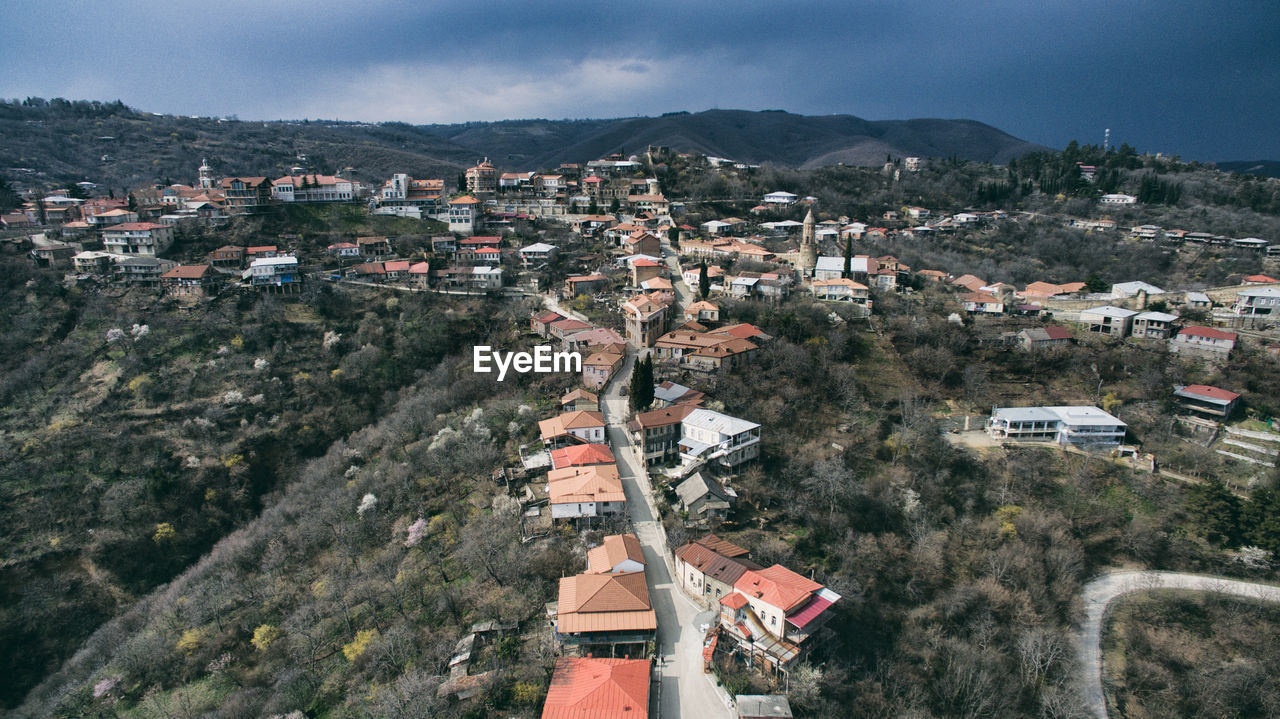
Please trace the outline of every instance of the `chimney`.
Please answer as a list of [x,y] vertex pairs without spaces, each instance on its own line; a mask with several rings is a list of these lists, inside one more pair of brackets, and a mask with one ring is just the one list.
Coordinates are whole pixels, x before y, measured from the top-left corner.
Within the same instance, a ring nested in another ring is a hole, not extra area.
[[1137,300],[1139,309],[1144,309],[1147,307],[1148,299],[1148,292],[1144,289],[1139,289],[1137,293]]

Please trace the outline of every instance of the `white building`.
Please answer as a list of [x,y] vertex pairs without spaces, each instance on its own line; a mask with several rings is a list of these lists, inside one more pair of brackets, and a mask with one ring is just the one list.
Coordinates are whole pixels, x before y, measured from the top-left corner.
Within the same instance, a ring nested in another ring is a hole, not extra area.
[[776,191],[764,195],[763,199],[763,203],[767,205],[788,205],[793,204],[797,201],[798,196],[792,193],[781,191]]
[[1079,445],[1118,445],[1124,440],[1127,424],[1095,406],[1057,406],[1050,407],[996,408],[986,423],[985,430],[991,437],[1007,441],[1037,441]]
[[448,219],[450,232],[470,235],[474,232],[480,209],[480,201],[474,197],[464,196],[449,201]]
[[1081,310],[1079,321],[1091,332],[1119,338],[1123,338],[1129,335],[1134,317],[1139,313],[1133,310],[1107,305]]
[[1139,294],[1139,292],[1145,292],[1149,296],[1153,295],[1164,294],[1166,291],[1156,286],[1140,281],[1133,281],[1129,282],[1114,284],[1111,288],[1111,293],[1114,298],[1124,298],[1133,297]]
[[682,461],[686,466],[699,461],[716,462],[724,466],[733,467],[758,457],[761,425],[700,407],[686,416],[681,425],[680,454]]
[[354,200],[359,189],[358,183],[338,176],[312,174],[310,175],[287,175],[273,181],[271,191],[272,199],[283,202],[348,202]]
[[156,256],[167,250],[173,243],[173,227],[162,224],[147,222],[118,224],[104,229],[102,233],[103,244],[106,251],[118,255]]
[[1119,205],[1132,205],[1136,203],[1138,199],[1134,196],[1125,194],[1104,194],[1099,199],[1100,204]]
[[1238,298],[1233,308],[1233,313],[1239,317],[1245,317],[1253,319],[1270,318],[1280,315],[1280,289],[1273,287],[1250,287],[1236,293]]
[[525,265],[534,263],[547,261],[554,257],[558,250],[557,246],[547,243],[539,242],[518,249],[518,253]]
[[248,269],[242,275],[244,279],[250,280],[251,284],[256,287],[271,286],[279,287],[292,286],[300,281],[298,258],[291,256],[278,256],[276,257],[265,257],[253,260]]

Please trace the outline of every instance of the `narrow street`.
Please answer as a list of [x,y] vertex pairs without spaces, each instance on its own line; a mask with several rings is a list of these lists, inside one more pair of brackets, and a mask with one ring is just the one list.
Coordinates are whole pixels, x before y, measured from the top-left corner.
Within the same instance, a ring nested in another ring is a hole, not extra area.
[[1158,571],[1120,571],[1102,575],[1085,585],[1082,600],[1085,611],[1085,618],[1079,630],[1077,648],[1080,660],[1080,679],[1085,706],[1091,715],[1100,719],[1108,719],[1102,673],[1102,634],[1106,612],[1112,601],[1128,593],[1161,589],[1173,589],[1214,592],[1270,602],[1280,601],[1280,586],[1232,580],[1212,576]]
[[683,717],[695,719],[713,719],[732,716],[729,699],[722,689],[715,685],[713,675],[703,673],[702,646],[706,623],[711,621],[711,615],[706,613],[699,617],[700,608],[673,583],[671,557],[655,506],[651,486],[641,458],[628,439],[625,428],[628,400],[626,391],[637,354],[628,354],[623,367],[600,394],[600,406],[607,425],[608,438],[619,469],[635,534],[642,545],[646,561],[646,576],[652,604],[657,617],[657,663],[661,678],[660,718],[665,719]]
[[684,315],[684,311],[694,300],[694,292],[684,284],[678,260],[678,253],[670,244],[665,233],[661,233],[660,240],[662,255],[671,272],[671,281],[676,294],[676,300],[675,315],[672,322],[672,326],[679,325]]

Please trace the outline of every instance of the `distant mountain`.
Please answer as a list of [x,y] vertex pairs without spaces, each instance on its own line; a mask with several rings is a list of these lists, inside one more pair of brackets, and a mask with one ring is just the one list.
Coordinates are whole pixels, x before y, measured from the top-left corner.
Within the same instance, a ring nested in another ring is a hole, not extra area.
[[1216,167],[1221,171],[1258,175],[1276,178],[1280,178],[1280,161],[1270,160],[1258,160],[1254,161],[1228,161],[1215,163]]
[[526,120],[422,126],[393,122],[377,124],[324,121],[257,121],[164,115],[136,111],[120,103],[55,100],[30,104],[0,101],[0,175],[17,185],[57,185],[86,180],[117,191],[164,180],[191,184],[203,157],[222,175],[279,177],[296,165],[321,173],[341,172],[366,183],[380,182],[395,171],[421,177],[445,177],[451,188],[456,174],[486,155],[504,170],[535,170],[569,162],[583,162],[617,152],[636,153],[653,144],[753,163],[765,162],[805,169],[832,164],[879,165],[886,156],[958,157],[973,161],[1003,163],[1028,152],[1047,149],[976,121],[928,119],[872,122],[848,115],[806,116],[779,111],[716,110],[649,117],[590,120]]
[[849,115],[807,116],[778,111],[711,110],[697,113],[673,113],[657,117],[575,121],[526,120],[427,126],[422,128],[455,144],[471,148],[504,166],[532,169],[597,158],[614,152],[637,153],[649,145],[663,145],[677,151],[698,152],[753,163],[766,162],[803,169],[832,164],[878,165],[886,156],[957,157],[974,161],[1000,163],[1027,153],[1049,148],[1019,139],[977,121],[933,119],[870,121]]

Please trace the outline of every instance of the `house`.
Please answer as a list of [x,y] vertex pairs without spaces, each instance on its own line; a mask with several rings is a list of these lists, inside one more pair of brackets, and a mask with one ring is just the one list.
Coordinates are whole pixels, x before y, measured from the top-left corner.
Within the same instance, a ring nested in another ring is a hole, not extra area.
[[582,574],[560,579],[555,624],[556,638],[567,650],[583,654],[644,655],[656,631],[656,616],[651,604],[644,571],[612,574]]
[[1280,315],[1280,288],[1272,287],[1256,287],[1243,290],[1236,293],[1238,298],[1232,310],[1237,317],[1251,320],[1272,319]]
[[644,254],[648,255],[659,256],[661,252],[661,244],[657,237],[649,233],[642,230],[637,230],[625,239],[622,244],[628,254]]
[[381,262],[369,262],[353,265],[349,271],[349,275],[359,278],[362,280],[379,282],[385,280],[387,275],[385,263]]
[[94,205],[93,201],[89,201],[81,208],[84,215],[84,220],[89,227],[99,228],[121,224],[138,222],[139,218],[136,212],[128,210],[123,206],[106,209]]
[[1219,422],[1228,420],[1238,405],[1241,395],[1221,388],[1204,385],[1175,386],[1174,395],[1177,399],[1179,407],[1190,415]]
[[538,263],[550,261],[556,256],[558,249],[555,245],[542,242],[538,242],[518,249],[518,253],[524,265],[527,266]]
[[848,278],[836,278],[832,279],[820,279],[810,282],[810,288],[814,297],[820,300],[850,302],[870,308],[874,302],[870,299],[869,288],[865,285]]
[[134,256],[121,258],[117,256],[114,266],[114,275],[116,279],[126,283],[142,283],[159,282],[159,276],[176,264],[153,257]]
[[77,273],[82,274],[107,275],[110,271],[113,258],[118,257],[110,253],[98,251],[83,251],[71,256],[73,270]]
[[554,338],[565,342],[571,336],[583,331],[592,329],[591,324],[572,318],[562,318],[562,319],[551,322],[549,326],[549,335]]
[[0,227],[7,229],[28,228],[36,225],[36,222],[29,218],[25,213],[19,212],[5,213],[0,218]]
[[763,203],[766,205],[779,205],[784,206],[794,204],[799,197],[795,194],[783,191],[774,191],[763,196]]
[[[819,256],[816,261],[813,274],[813,280],[827,280],[844,278],[846,265],[845,258],[832,256]],[[859,255],[850,258],[849,266],[850,270],[848,279],[859,281],[866,281],[868,276],[876,274],[879,270],[879,266],[876,260],[867,256]]]
[[239,268],[243,262],[244,254],[244,248],[236,246],[229,245],[218,248],[208,255],[209,262],[216,267],[224,267]]
[[613,345],[625,345],[625,339],[615,330],[611,328],[592,328],[569,335],[564,341],[566,349],[570,351],[582,351],[591,348],[603,348]]
[[292,256],[278,256],[276,257],[265,257],[253,260],[248,269],[241,275],[254,287],[275,287],[283,289],[296,287],[302,280],[299,270],[298,259]]
[[550,337],[550,326],[556,322],[566,318],[555,312],[549,311],[536,316],[531,319],[531,327],[532,331],[545,338]]
[[55,267],[73,267],[73,257],[81,250],[78,245],[63,243],[48,243],[38,245],[30,251],[29,256],[38,266]]
[[1227,360],[1236,343],[1239,336],[1235,333],[1202,326],[1188,326],[1178,331],[1170,342],[1170,351],[1215,360]]
[[1147,311],[1134,315],[1131,336],[1141,338],[1168,339],[1173,329],[1173,323],[1179,319],[1177,315],[1161,312]]
[[437,254],[456,251],[458,247],[457,239],[451,235],[445,235],[443,236],[432,236],[430,242],[431,252]]
[[1207,310],[1212,307],[1212,300],[1208,295],[1202,292],[1190,291],[1185,292],[1185,306],[1191,309],[1200,309]]
[[625,513],[626,498],[616,464],[611,462],[604,464],[557,468],[548,472],[548,493],[552,519],[587,519],[601,517],[619,516]]
[[702,522],[714,519],[725,520],[738,496],[733,491],[716,480],[707,478],[702,472],[696,472],[676,486],[676,492],[678,499],[678,509],[687,513],[690,519]]
[[732,368],[748,361],[750,354],[758,348],[756,344],[735,334],[734,328],[723,328],[707,332],[700,332],[687,329],[678,329],[663,335],[654,343],[654,355],[661,361],[672,363],[690,370],[705,372],[714,372],[724,368]]
[[481,201],[471,196],[463,196],[448,201],[448,219],[450,232],[468,235],[472,234],[477,225],[481,208]]
[[638,347],[652,347],[665,329],[668,305],[655,299],[653,293],[637,296],[623,303],[622,308],[624,314],[626,339]]
[[580,410],[565,413],[539,422],[541,438],[548,447],[556,447],[582,443],[605,443],[605,423],[601,412]]
[[557,659],[541,715],[542,719],[646,719],[649,715],[649,702],[651,675],[651,660],[590,657],[562,657]]
[[172,295],[202,297],[211,293],[221,275],[215,271],[211,265],[177,265],[160,276],[161,285]]
[[1124,440],[1127,425],[1107,412],[1092,406],[1055,406],[1044,407],[996,408],[986,422],[985,430],[991,437],[1005,441],[1030,441],[1053,442],[1060,444],[1116,446]]
[[1020,295],[1026,299],[1046,299],[1056,296],[1076,293],[1085,289],[1085,283],[1054,284],[1040,281],[1029,283]]
[[580,295],[591,295],[608,288],[609,282],[608,278],[600,274],[571,276],[565,279],[565,289],[563,294],[566,299],[571,299]]
[[971,274],[965,274],[951,280],[951,284],[959,286],[974,292],[980,292],[982,287],[987,286],[985,281]]
[[556,469],[597,465],[614,465],[615,459],[607,444],[585,444],[569,446],[551,451],[552,466]]
[[[682,269],[681,276],[686,286],[695,291],[699,290],[701,270],[700,266],[696,265]],[[722,281],[725,273],[721,267],[714,265],[707,266],[707,275],[709,284],[715,284],[719,281]]]
[[1069,344],[1072,338],[1070,331],[1063,326],[1050,326],[1024,329],[1015,335],[1017,344],[1024,350],[1031,351]]
[[1163,289],[1145,282],[1137,281],[1133,281],[1123,283],[1113,284],[1111,288],[1111,293],[1114,298],[1125,298],[1137,296],[1144,292],[1149,296],[1162,294],[1166,293]]
[[383,236],[366,236],[356,238],[356,244],[358,247],[358,255],[365,257],[371,257],[375,258],[393,255],[393,250],[387,237]]
[[914,206],[906,208],[905,212],[908,217],[914,220],[923,220],[928,218],[931,214],[929,210],[922,207]]
[[339,242],[327,246],[326,251],[332,256],[340,258],[356,258],[360,257],[360,246],[354,243],[346,242]]
[[686,467],[698,462],[713,462],[724,467],[733,468],[758,457],[760,441],[760,425],[705,408],[696,408],[682,420],[679,447],[681,461]]
[[560,402],[562,412],[585,411],[598,411],[599,407],[598,395],[582,389],[575,389],[561,397]]
[[[736,719],[792,719],[793,715],[786,695],[736,695],[734,702],[737,711]],[[909,160],[919,160],[919,158],[905,158]]]
[[122,255],[157,256],[169,249],[173,242],[173,227],[161,224],[148,222],[121,223],[103,229],[102,236],[104,249],[113,254]]
[[236,215],[252,214],[263,211],[271,203],[272,183],[265,177],[228,177],[220,180],[220,187],[224,195],[227,210],[229,214]]
[[475,195],[491,195],[497,191],[498,173],[493,164],[485,157],[480,163],[465,170],[465,181],[468,193]]
[[1241,283],[1243,285],[1280,284],[1280,280],[1274,278],[1263,274],[1254,274],[1243,277]]
[[1099,199],[1099,203],[1109,205],[1132,205],[1136,203],[1138,199],[1134,196],[1125,194],[1104,194]]
[[945,280],[947,277],[947,273],[936,270],[921,270],[916,273],[919,276],[934,282],[939,282]]
[[963,304],[966,311],[972,314],[977,314],[981,313],[990,314],[1003,314],[1005,307],[1004,302],[988,292],[975,292],[965,295],[962,299]]
[[386,280],[403,279],[408,273],[410,264],[408,260],[396,260],[383,263]]
[[608,382],[621,368],[625,356],[620,352],[601,351],[593,353],[583,361],[582,372],[582,379],[584,386],[593,389],[603,388]]
[[1131,236],[1137,239],[1148,240],[1154,240],[1165,235],[1163,228],[1158,226],[1148,224],[1146,225],[1138,226],[1131,228]]
[[724,635],[736,641],[740,649],[766,672],[778,673],[802,658],[812,648],[808,640],[821,629],[831,616],[831,609],[842,597],[820,584],[775,563],[772,567],[745,571],[734,583],[734,592],[720,599],[720,626]]
[[1133,319],[1139,312],[1109,305],[1105,305],[1082,310],[1079,317],[1079,322],[1087,327],[1087,331],[1123,339],[1130,334]]
[[360,187],[358,183],[348,179],[330,175],[310,174],[312,175],[287,175],[272,181],[271,196],[273,200],[292,203],[347,202],[355,199]]
[[430,263],[423,261],[410,264],[406,273],[411,285],[423,290],[428,289],[430,281],[431,272]]
[[588,550],[587,556],[588,566],[587,573],[602,574],[644,571],[646,563],[640,542],[634,534],[604,536],[601,545]]
[[635,443],[640,446],[642,455],[647,466],[677,459],[679,455],[679,444],[681,436],[681,423],[697,406],[690,404],[679,404],[636,414],[627,425]]
[[692,303],[686,307],[684,315],[685,321],[696,321],[702,323],[719,323],[719,307],[713,303],[703,300],[699,300]]
[[655,385],[654,390],[654,407],[661,408],[679,404],[700,405],[705,397],[705,393],[697,391],[683,385],[668,381]]
[[674,569],[677,583],[686,594],[700,601],[703,606],[709,608],[716,607],[723,596],[733,593],[733,585],[747,570],[757,570],[763,568],[746,558],[747,550],[712,534],[682,545],[674,551]]
[[653,260],[643,258],[630,263],[631,271],[631,280],[633,286],[640,287],[645,281],[660,277],[664,270],[664,265]]

